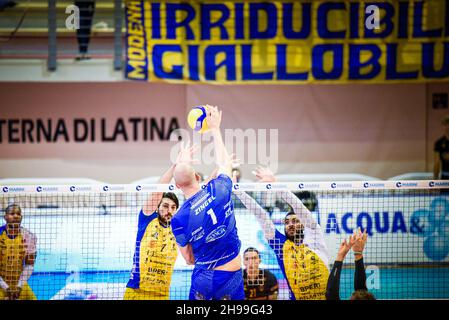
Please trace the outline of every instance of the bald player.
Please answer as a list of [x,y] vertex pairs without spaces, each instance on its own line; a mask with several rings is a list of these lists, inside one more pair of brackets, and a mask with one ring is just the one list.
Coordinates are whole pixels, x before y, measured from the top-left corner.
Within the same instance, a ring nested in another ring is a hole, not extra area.
[[232,197],[232,182],[230,177],[232,169],[232,163],[224,145],[220,130],[221,119],[222,113],[216,107],[206,106],[207,114],[207,122],[213,137],[218,176],[205,185],[203,189],[199,186],[199,176],[191,166],[187,164],[180,165],[175,168],[174,176],[177,187],[181,189],[186,199],[184,203],[172,220],[172,229],[181,253],[188,264],[195,265],[192,275],[189,299],[194,300],[244,300],[244,293],[243,276],[241,268],[241,258],[239,253],[241,245],[237,232]]
[[11,204],[5,210],[4,218],[7,223],[0,227],[0,300],[36,300],[36,297],[27,282],[33,272],[36,255],[36,245],[37,239],[35,235],[21,226],[22,218],[22,210],[20,206],[16,204]]

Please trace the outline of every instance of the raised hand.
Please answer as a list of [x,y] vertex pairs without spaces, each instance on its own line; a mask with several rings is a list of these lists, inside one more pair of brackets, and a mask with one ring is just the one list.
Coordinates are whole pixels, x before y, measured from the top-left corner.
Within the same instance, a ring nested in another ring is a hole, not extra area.
[[354,234],[349,237],[348,242],[345,238],[342,242],[338,251],[336,261],[343,261],[347,254],[353,246],[356,241],[356,235]]
[[218,110],[218,107],[214,106],[206,105],[205,106],[207,113],[206,119],[209,129],[219,129],[221,124],[222,113],[223,112]]
[[259,182],[274,182],[277,180],[275,176],[271,170],[268,167],[258,166],[255,171],[251,172],[259,179]]
[[242,164],[241,160],[237,158],[235,153],[233,153],[229,156],[232,166],[233,169],[236,168],[240,167],[241,163]]
[[352,249],[357,259],[357,256],[361,257],[367,240],[368,234],[367,236],[366,228],[363,233],[362,233],[360,228],[358,228],[356,232],[354,232],[355,238],[356,236],[355,242]]
[[193,154],[198,150],[198,145],[195,144],[191,145],[189,140],[186,144],[182,140],[180,150],[177,156],[176,163],[177,164],[183,163],[190,164],[198,164],[199,160],[193,158]]

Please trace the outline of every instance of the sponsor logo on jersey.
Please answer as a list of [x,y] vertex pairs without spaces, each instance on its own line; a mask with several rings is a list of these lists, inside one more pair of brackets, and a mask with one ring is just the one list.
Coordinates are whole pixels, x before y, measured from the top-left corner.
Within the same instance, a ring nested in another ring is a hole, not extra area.
[[226,231],[226,226],[222,225],[211,232],[206,238],[205,242],[208,243],[216,240],[219,239],[225,235]]

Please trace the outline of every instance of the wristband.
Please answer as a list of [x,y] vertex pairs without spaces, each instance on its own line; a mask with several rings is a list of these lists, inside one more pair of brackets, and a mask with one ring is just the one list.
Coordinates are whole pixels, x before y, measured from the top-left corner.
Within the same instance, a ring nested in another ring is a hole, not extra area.
[[362,252],[354,252],[354,255],[362,255]]

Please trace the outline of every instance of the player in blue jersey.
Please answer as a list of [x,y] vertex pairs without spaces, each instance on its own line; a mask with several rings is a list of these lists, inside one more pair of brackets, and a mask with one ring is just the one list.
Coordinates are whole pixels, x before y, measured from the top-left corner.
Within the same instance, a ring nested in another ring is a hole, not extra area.
[[177,187],[181,189],[186,199],[184,203],[172,220],[171,226],[181,253],[187,263],[196,265],[192,274],[189,298],[193,300],[241,300],[245,299],[240,251],[241,244],[237,232],[232,195],[232,182],[230,177],[232,169],[232,161],[225,148],[220,130],[221,119],[222,113],[216,107],[206,106],[208,114],[206,119],[214,140],[214,150],[218,169],[217,178],[213,179],[202,189],[199,184],[199,177],[191,166],[186,164],[180,165],[175,168],[174,176]]

